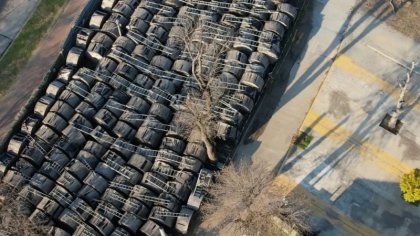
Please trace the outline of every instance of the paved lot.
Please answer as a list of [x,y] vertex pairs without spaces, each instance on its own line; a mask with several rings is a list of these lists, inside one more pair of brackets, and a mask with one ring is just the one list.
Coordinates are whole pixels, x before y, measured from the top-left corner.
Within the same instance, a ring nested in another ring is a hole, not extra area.
[[40,0],[1,0],[0,3],[0,58],[6,50],[10,44],[15,38],[27,20],[35,9],[39,1]]
[[[399,135],[394,135],[379,127],[380,120],[395,106],[399,93],[398,83],[404,78],[406,71],[400,64],[407,65],[413,60],[420,61],[420,44],[413,41],[394,31],[382,22],[390,16],[380,6],[374,9],[381,12],[381,19],[377,20],[371,18],[370,13],[362,12],[361,5],[354,1],[313,1],[312,12],[313,20],[309,40],[302,53],[295,61],[285,93],[279,101],[277,88],[272,89],[261,106],[261,111],[250,129],[249,137],[239,148],[238,157],[251,156],[252,162],[263,162],[268,168],[279,167],[281,174],[278,181],[288,181],[296,185],[295,191],[305,194],[309,197],[312,210],[318,217],[314,219],[323,235],[420,235],[420,208],[406,204],[401,198],[398,182],[401,175],[413,168],[420,168],[420,107],[418,103],[420,67],[417,68],[417,77],[413,80],[407,100],[408,107],[403,116],[404,124]],[[310,132],[315,138],[304,152],[295,148],[288,149],[292,137],[298,130]],[[284,80],[284,75],[275,79]],[[266,100],[272,102],[264,106]]]

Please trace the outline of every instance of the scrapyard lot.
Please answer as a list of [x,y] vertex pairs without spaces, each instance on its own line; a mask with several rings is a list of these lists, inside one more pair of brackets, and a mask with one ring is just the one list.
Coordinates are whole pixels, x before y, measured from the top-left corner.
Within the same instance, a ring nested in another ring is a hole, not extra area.
[[[139,7],[137,1],[120,1],[104,0],[98,9],[89,20],[76,27],[77,33],[74,46],[66,54],[65,65],[60,66],[49,74],[50,78],[34,104],[26,107],[28,111],[17,125],[2,156],[3,180],[21,190],[19,195],[30,203],[27,207],[30,220],[44,224],[54,224],[52,231],[57,234],[92,235],[128,235],[133,234],[160,235],[160,231],[174,232],[174,228],[181,233],[185,233],[193,213],[198,208],[212,174],[203,167],[212,167],[208,162],[208,146],[202,142],[202,134],[194,131],[186,103],[192,98],[201,101],[200,84],[191,78],[191,59],[198,58],[202,61],[200,71],[216,68],[211,71],[218,79],[211,86],[222,92],[220,102],[211,106],[211,113],[217,114],[217,142],[235,144],[248,114],[253,111],[253,106],[263,89],[269,73],[280,54],[280,43],[285,32],[296,16],[296,9],[289,4],[267,5],[265,1],[252,5],[245,3],[214,5],[202,2],[195,6],[189,7],[178,1],[141,1]],[[204,41],[213,46],[202,55],[196,55],[192,49],[185,50],[182,46],[189,33],[194,43],[200,45]],[[229,46],[223,56],[219,55],[221,44]],[[201,103],[192,103],[198,108]]]

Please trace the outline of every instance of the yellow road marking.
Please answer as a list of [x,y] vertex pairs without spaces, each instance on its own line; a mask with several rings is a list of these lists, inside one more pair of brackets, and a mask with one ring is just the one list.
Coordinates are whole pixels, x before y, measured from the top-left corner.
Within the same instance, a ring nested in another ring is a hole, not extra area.
[[379,147],[370,143],[362,141],[362,138],[352,134],[352,132],[342,127],[330,119],[322,116],[318,113],[312,110],[310,110],[306,116],[301,129],[310,128],[317,133],[338,143],[346,145],[348,147],[356,146],[359,148],[361,157],[366,158],[380,168],[385,171],[399,177],[404,173],[409,172],[413,168],[398,159],[398,158],[386,152]]
[[283,174],[276,177],[274,181],[274,187],[286,194],[292,194],[293,196],[302,197],[307,200],[308,206],[311,212],[328,221],[338,229],[341,230],[344,235],[379,235],[376,231],[372,229],[368,226],[361,223],[355,221],[344,213],[338,209],[321,200],[296,182]]
[[[352,59],[346,55],[342,54],[336,59],[333,65],[338,68],[348,72],[357,78],[363,80],[377,84],[380,88],[382,90],[387,93],[391,94],[394,99],[398,100],[400,93],[400,89],[396,89],[397,87],[389,83],[370,72],[369,71],[354,63]],[[406,92],[406,100],[413,100],[417,98],[411,94]],[[416,103],[414,107],[416,110],[420,111],[420,104]]]

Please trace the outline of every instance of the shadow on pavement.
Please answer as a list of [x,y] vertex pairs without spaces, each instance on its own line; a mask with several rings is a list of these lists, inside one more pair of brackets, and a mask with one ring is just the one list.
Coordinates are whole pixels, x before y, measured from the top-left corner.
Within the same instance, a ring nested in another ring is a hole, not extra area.
[[[379,1],[370,10],[365,12],[356,22],[350,24],[353,17],[357,12],[362,11],[364,1],[361,1],[356,5],[343,23],[339,31],[340,32],[327,48],[299,78],[290,78],[291,69],[295,66],[299,66],[299,56],[303,58],[308,51],[308,42],[319,30],[321,23],[314,23],[313,18],[322,19],[321,11],[325,5],[323,4],[319,7],[315,7],[316,1],[309,1],[301,20],[297,22],[297,33],[292,37],[293,42],[290,51],[283,60],[275,69],[273,75],[274,79],[269,83],[259,106],[252,121],[244,137],[244,145],[256,140],[263,133],[266,126],[273,114],[277,112],[282,106],[300,94],[300,92],[306,88],[317,78],[329,68],[337,56],[346,52],[356,44],[362,40],[367,34],[393,15],[393,12],[381,6],[388,3],[384,1]],[[378,17],[372,20],[360,34],[351,36],[353,37],[351,42],[343,48],[340,49],[332,60],[327,60],[325,55],[329,55],[334,52],[348,35],[352,34],[366,21],[374,14]],[[286,86],[294,80],[297,81],[286,91]],[[402,7],[408,0],[401,4]]]
[[[321,199],[327,204],[336,208],[352,220],[356,222],[364,224],[369,227],[382,233],[388,229],[397,230],[401,227],[406,227],[412,234],[408,233],[407,235],[417,235],[420,230],[413,225],[414,223],[403,221],[407,216],[414,217],[412,222],[420,222],[420,217],[414,215],[418,210],[404,202],[400,197],[398,183],[390,182],[373,181],[357,178],[353,181],[340,177],[335,180],[338,187],[336,191],[331,192],[319,187],[314,186],[325,177],[327,177],[335,171],[341,174],[351,171],[352,163],[359,161],[360,158],[376,158],[370,155],[370,150],[363,146],[363,143],[369,139],[373,129],[379,129],[378,124],[382,117],[369,115],[365,118],[354,132],[345,139],[343,143],[336,148],[331,154],[320,154],[317,158],[322,158],[321,162],[298,183],[317,198]],[[286,157],[283,165],[279,167],[278,174],[287,173],[294,166],[298,164],[298,160],[305,157],[306,154],[312,151],[324,141],[326,136],[338,135],[334,133],[338,125],[321,137],[292,159]],[[385,103],[390,97],[390,94],[380,99],[376,103],[370,110],[375,111]],[[391,212],[387,206],[394,206],[399,212]],[[322,222],[320,231],[326,225],[331,228],[332,225]],[[370,157],[360,157],[361,150]],[[340,123],[341,125],[349,119],[346,117]],[[398,223],[390,223],[393,220]],[[311,126],[316,125],[315,121]],[[340,195],[335,192],[342,192]],[[318,155],[316,152],[312,155]],[[380,194],[381,190],[384,195]],[[375,159],[371,160],[375,163]],[[351,184],[347,181],[352,181]]]
[[[347,117],[340,121],[335,127],[330,130],[324,135],[309,146],[300,153],[292,160],[288,161],[288,157],[282,158],[281,162],[282,164],[284,160],[285,161],[285,165],[277,165],[278,170],[277,173],[280,172],[286,172],[289,170],[300,160],[308,153],[312,151],[313,149],[319,145],[332,134],[349,119],[349,115]],[[321,119],[325,116],[325,113],[324,113],[313,122],[308,128],[310,131],[312,127],[316,126]],[[293,145],[294,149],[291,149],[295,151],[293,151],[288,153],[290,157],[291,156],[292,156],[296,150],[296,146]]]
[[[375,128],[381,128],[378,126],[383,116],[375,117],[372,115],[368,115],[360,124],[351,135],[349,135],[343,144],[342,144],[322,162],[327,165],[327,166],[335,162],[335,159],[345,155],[350,150],[354,148],[364,148],[363,143],[367,141],[370,137],[371,130]],[[286,172],[292,168],[297,162],[307,154],[316,149],[327,138],[332,135],[338,135],[334,132],[341,126],[347,122],[351,116],[349,114],[343,119],[333,128],[328,131],[325,135],[323,135],[313,143],[312,143],[292,160],[291,161],[287,160],[294,154],[289,152],[289,155],[284,158],[279,162],[286,164],[279,166],[279,173]],[[391,93],[387,95],[382,97],[375,105],[370,108],[371,111],[375,111],[379,109],[390,97]],[[318,167],[313,170],[306,178],[312,179],[310,178],[317,175],[323,171],[323,168]],[[323,113],[317,120],[312,123],[308,128],[311,129],[316,126],[321,119],[327,114]],[[368,149],[363,151],[368,152]],[[334,170],[331,167],[330,170]]]
[[[318,232],[339,232],[345,235],[353,235],[356,233],[360,235],[372,235],[375,231],[380,235],[420,235],[420,229],[418,225],[420,218],[415,207],[403,201],[399,194],[391,199],[383,196],[383,190],[394,193],[399,193],[399,183],[383,181],[379,181],[361,178],[357,178],[337,197],[333,200],[328,200],[333,196],[323,189],[317,190],[313,188],[309,190],[314,196],[320,198],[328,205],[334,207],[326,209],[318,214],[321,218],[314,217],[316,223],[315,230]],[[296,188],[290,192],[290,196],[297,194],[302,194],[300,190]],[[316,208],[319,206],[311,206]]]
[[4,0],[0,1],[0,13],[2,11],[6,4],[7,0]]
[[303,9],[301,16],[295,24],[296,31],[289,40],[291,40],[290,47],[281,61],[276,66],[273,71],[273,78],[267,85],[259,106],[253,114],[259,114],[254,116],[252,122],[245,135],[244,143],[246,144],[255,140],[264,130],[266,124],[274,113],[278,110],[278,104],[281,98],[285,93],[287,85],[294,78],[290,78],[290,74],[291,70],[299,60],[299,56],[307,51],[308,47],[308,43],[312,36],[315,35],[319,28],[314,26],[313,19],[314,18],[322,19],[321,10],[315,11],[314,6],[314,1],[308,0],[306,5]]

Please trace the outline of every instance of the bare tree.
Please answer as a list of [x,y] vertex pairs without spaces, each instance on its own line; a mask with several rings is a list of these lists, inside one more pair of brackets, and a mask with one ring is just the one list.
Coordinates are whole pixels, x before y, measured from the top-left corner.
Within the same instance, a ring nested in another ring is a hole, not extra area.
[[186,83],[189,83],[191,87],[196,89],[188,94],[185,105],[188,111],[192,113],[195,120],[194,124],[198,127],[201,133],[201,139],[206,148],[208,157],[212,162],[216,162],[217,160],[214,144],[216,136],[218,116],[220,115],[219,101],[227,89],[229,89],[225,81],[220,81],[219,74],[223,67],[223,58],[227,51],[232,48],[232,41],[229,37],[234,34],[233,30],[211,22],[207,19],[203,19],[198,15],[184,18],[178,23],[179,29],[177,37],[184,48],[184,55],[191,63],[191,75]]
[[254,235],[266,235],[273,231],[278,233],[291,228],[301,233],[310,232],[310,227],[306,220],[305,200],[300,196],[291,196],[286,194],[286,186],[273,186],[273,174],[258,165],[251,165],[242,163],[237,167],[230,165],[225,168],[216,176],[216,180],[209,190],[209,200],[203,205],[202,209],[204,221],[215,222],[211,227],[216,230],[228,225],[232,226],[233,231],[239,234]]
[[23,210],[25,205],[24,200],[20,199],[15,189],[11,187],[4,183],[0,183],[0,194],[1,198],[0,203],[0,235],[11,236],[38,236],[47,235],[48,230],[46,226],[41,226],[29,221]]
[[188,136],[192,131],[194,127],[194,125],[195,119],[191,113],[184,112],[180,111],[174,116],[172,121],[174,125],[170,127],[170,130],[175,132],[182,136]]
[[405,101],[405,95],[408,89],[409,84],[413,76],[414,69],[416,64],[415,62],[412,62],[411,67],[407,73],[406,75],[407,77],[403,84],[401,85],[402,89],[399,98],[395,109],[391,114],[391,116],[389,120],[388,125],[391,129],[396,129],[398,121],[403,110]]

